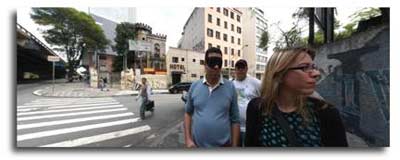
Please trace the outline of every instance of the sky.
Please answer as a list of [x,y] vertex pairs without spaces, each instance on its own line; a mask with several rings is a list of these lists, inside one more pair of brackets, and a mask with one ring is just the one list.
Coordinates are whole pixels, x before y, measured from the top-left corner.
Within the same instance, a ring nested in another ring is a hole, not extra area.
[[[168,47],[176,47],[179,40],[183,31],[183,27],[190,15],[194,8],[192,7],[138,7],[136,11],[136,18],[137,22],[141,22],[150,25],[152,28],[153,33],[167,34],[166,48],[168,52]],[[280,32],[275,24],[279,22],[279,26],[283,29],[289,29],[294,20],[290,17],[299,7],[260,7],[264,12],[264,16],[267,20],[271,37],[271,41],[276,41],[279,37]],[[41,36],[40,29],[38,28],[44,28],[39,26],[32,21],[29,16],[30,8],[19,8],[17,11],[17,22],[27,29],[35,35],[42,41],[47,44]],[[349,16],[358,10],[363,9],[359,7],[353,7],[349,8],[343,7],[339,7],[337,10],[337,16],[339,21],[343,24],[350,22]],[[75,7],[76,9],[87,12],[88,7]],[[272,42],[270,46],[269,54],[271,54],[273,46]]]

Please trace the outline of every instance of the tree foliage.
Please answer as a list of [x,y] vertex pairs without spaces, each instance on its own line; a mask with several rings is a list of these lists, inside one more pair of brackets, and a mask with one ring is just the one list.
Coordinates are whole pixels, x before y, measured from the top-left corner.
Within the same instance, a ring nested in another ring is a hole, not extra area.
[[344,39],[349,37],[354,33],[356,32],[357,28],[359,22],[365,20],[381,15],[381,10],[378,8],[374,8],[370,7],[368,8],[364,8],[356,12],[349,16],[350,19],[351,17],[351,22],[347,24],[344,24],[343,28],[344,30],[335,35],[337,41],[338,40]]
[[104,51],[105,47],[109,42],[106,38],[103,31],[100,26],[96,24],[92,17],[85,13],[72,8],[33,8],[30,16],[35,23],[45,26],[49,27],[49,29],[42,31],[44,38],[50,45],[54,46],[54,49],[65,53],[67,57],[68,76],[71,77],[77,68],[82,57],[88,50],[95,51]]
[[262,50],[267,51],[269,46],[270,37],[268,32],[265,28],[261,35],[260,41],[258,47],[264,49]]
[[134,40],[136,36],[135,25],[131,23],[127,22],[123,22],[123,23],[118,24],[115,30],[116,32],[116,36],[114,40],[116,42],[115,47],[116,50],[118,55],[114,60],[113,66],[114,70],[119,72],[123,70],[123,57],[126,53],[127,54],[128,64],[128,66],[131,66],[133,61],[134,56],[132,52],[129,52],[128,40]]

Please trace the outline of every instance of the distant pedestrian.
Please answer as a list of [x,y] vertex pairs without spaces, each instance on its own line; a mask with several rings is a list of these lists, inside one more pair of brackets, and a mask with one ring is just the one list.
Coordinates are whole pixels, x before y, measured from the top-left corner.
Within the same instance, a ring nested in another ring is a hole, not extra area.
[[145,113],[147,105],[148,104],[150,103],[151,87],[147,84],[147,80],[146,78],[142,78],[142,82],[140,86],[140,90],[136,99],[137,101],[140,97],[140,115],[141,119],[144,119],[145,117]]
[[235,79],[232,81],[235,86],[238,97],[237,99],[239,108],[240,122],[240,146],[244,146],[245,139],[246,125],[246,112],[249,101],[252,99],[260,96],[260,92],[261,84],[260,80],[257,79],[247,74],[248,69],[247,62],[246,60],[242,59],[241,59],[236,62],[235,67]]
[[185,106],[184,122],[185,146],[189,148],[198,147],[212,147],[237,146],[238,144],[240,131],[239,127],[240,125],[237,101],[237,97],[233,83],[228,80],[223,78],[221,74],[222,62],[222,53],[220,49],[213,47],[206,51],[205,56],[205,69],[206,73],[204,78],[193,83],[190,88],[187,94],[187,100]]
[[288,147],[286,146],[301,147],[340,146],[348,146],[344,127],[337,109],[332,105],[321,99],[314,98],[310,96],[315,90],[317,80],[320,74],[313,62],[315,52],[307,48],[290,48],[280,50],[275,52],[268,61],[261,87],[261,96],[250,101],[248,105],[246,117],[246,127],[245,146]]
[[107,89],[108,84],[107,77],[104,77],[103,80],[103,88],[107,91],[109,91],[108,87]]
[[104,80],[102,76],[99,80],[99,84],[101,91],[103,91],[104,85]]

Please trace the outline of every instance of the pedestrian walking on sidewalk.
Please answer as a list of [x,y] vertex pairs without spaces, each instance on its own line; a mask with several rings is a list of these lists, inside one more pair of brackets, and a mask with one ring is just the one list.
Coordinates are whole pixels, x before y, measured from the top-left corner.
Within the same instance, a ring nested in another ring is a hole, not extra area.
[[341,120],[338,110],[332,105],[321,99],[314,98],[309,96],[315,91],[317,79],[321,75],[313,61],[315,52],[307,48],[289,48],[276,51],[269,60],[265,71],[261,86],[261,96],[250,101],[248,105],[246,117],[246,127],[245,146],[292,147],[309,147],[332,146],[339,147],[348,146],[344,127]]
[[187,94],[187,101],[185,105],[184,123],[185,129],[184,128],[185,136],[185,146],[189,148],[198,147],[213,147],[236,146],[238,145],[240,131],[239,128],[240,125],[236,91],[232,82],[223,78],[221,74],[222,60],[222,53],[220,49],[213,47],[206,51],[205,56],[205,63],[206,61],[205,69],[206,73],[204,78],[193,83],[190,88]]
[[260,92],[261,84],[260,80],[257,79],[249,75],[247,75],[248,68],[247,64],[247,60],[241,59],[236,62],[235,67],[235,78],[233,81],[234,86],[235,86],[238,98],[237,97],[239,110],[240,120],[240,146],[244,146],[245,139],[246,123],[246,112],[249,101],[252,99],[260,96]]

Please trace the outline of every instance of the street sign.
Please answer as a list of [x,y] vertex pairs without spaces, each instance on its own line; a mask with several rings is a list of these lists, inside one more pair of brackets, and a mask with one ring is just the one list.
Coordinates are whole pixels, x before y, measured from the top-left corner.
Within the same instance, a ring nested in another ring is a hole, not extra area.
[[144,51],[151,52],[152,46],[153,45],[149,42],[144,41],[140,40],[129,40],[129,50],[132,51]]
[[49,56],[48,55],[47,60],[52,62],[56,62],[60,61],[60,58],[57,56]]

